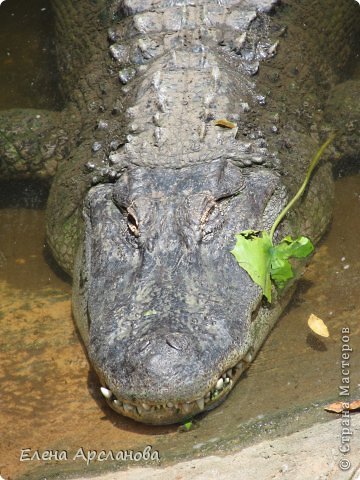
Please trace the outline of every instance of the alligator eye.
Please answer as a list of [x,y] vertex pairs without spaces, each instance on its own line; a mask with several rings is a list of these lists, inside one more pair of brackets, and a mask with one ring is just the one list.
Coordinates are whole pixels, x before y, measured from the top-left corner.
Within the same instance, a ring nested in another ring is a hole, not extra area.
[[201,228],[204,229],[205,226],[210,216],[213,212],[214,211],[216,206],[216,202],[214,201],[212,201],[206,208],[201,216],[200,221]]
[[203,239],[205,241],[207,240],[221,228],[223,223],[223,210],[221,206],[221,201],[217,200],[213,200],[212,202],[208,204],[201,217],[200,223]]
[[206,224],[210,216],[214,210],[216,206],[216,202],[214,201],[210,204],[209,204],[203,213],[200,220],[200,223],[203,228],[205,224]]
[[136,214],[134,210],[131,206],[126,206],[121,204],[117,204],[118,208],[125,218],[127,218],[127,223],[129,230],[135,237],[139,237],[140,235],[139,229],[138,226],[138,222]]
[[135,237],[139,237],[140,235],[140,233],[138,227],[138,222],[136,218],[132,213],[128,211],[127,213],[128,213],[127,217],[128,227],[130,231]]

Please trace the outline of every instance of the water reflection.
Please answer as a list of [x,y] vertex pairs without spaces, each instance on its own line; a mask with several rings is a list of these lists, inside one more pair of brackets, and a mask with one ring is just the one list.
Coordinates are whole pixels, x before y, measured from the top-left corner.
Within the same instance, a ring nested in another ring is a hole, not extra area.
[[60,107],[60,98],[57,87],[54,39],[50,0],[6,0],[0,7],[0,109],[15,108],[42,108],[55,109]]

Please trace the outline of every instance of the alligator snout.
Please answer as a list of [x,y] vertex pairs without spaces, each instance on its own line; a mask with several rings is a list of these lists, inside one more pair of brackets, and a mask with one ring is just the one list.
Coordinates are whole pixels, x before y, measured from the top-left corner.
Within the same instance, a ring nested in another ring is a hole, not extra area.
[[[234,383],[244,370],[250,357],[246,355],[229,368],[218,370],[218,365],[229,345],[225,345],[222,353],[214,356],[207,339],[190,333],[168,332],[159,332],[128,341],[124,356],[121,363],[117,354],[108,349],[105,363],[101,364],[101,360],[95,352],[89,351],[92,363],[98,366],[100,379],[102,378],[102,394],[112,408],[137,420],[149,423],[172,423],[194,415],[215,406],[226,397]],[[221,344],[216,335],[212,341]],[[211,362],[213,368],[209,368]]]
[[[252,359],[249,351],[243,358],[214,376],[210,376],[209,361],[215,362],[210,350],[206,360],[206,353],[202,349],[202,340],[188,334],[174,332],[170,332],[136,339],[128,347],[121,365],[117,363],[112,366],[108,363],[101,368],[98,358],[92,357],[92,361],[100,367],[100,373],[112,371],[114,375],[102,381],[101,393],[112,408],[121,413],[146,423],[161,424],[180,421],[204,411],[213,408],[227,396],[235,382],[246,368]],[[214,358],[221,362],[221,355]],[[107,360],[111,356],[108,351]]]
[[269,324],[259,305],[262,297],[260,288],[253,283],[245,271],[239,268],[230,252],[234,245],[234,234],[246,228],[261,227],[267,219],[267,205],[276,193],[277,177],[271,172],[259,170],[243,178],[234,166],[215,161],[209,166],[207,175],[198,167],[184,168],[180,172],[135,170],[113,185],[99,185],[90,191],[86,201],[84,242],[78,256],[78,275],[75,279],[74,300],[74,313],[89,353],[89,357],[100,379],[104,398],[114,410],[146,423],[174,423],[213,407],[224,399],[251,359],[259,326],[254,319],[254,311]]
[[189,334],[181,333],[163,333],[159,332],[146,339],[146,348],[142,344],[139,349],[136,341],[132,346],[130,346],[125,357],[125,361],[128,372],[132,371],[132,376],[131,380],[134,391],[144,391],[144,396],[155,403],[160,403],[166,401],[175,401],[173,388],[174,382],[178,385],[176,391],[177,400],[186,401],[189,397],[189,387],[186,379],[196,377],[199,384],[205,382],[201,378],[202,368],[198,341]]

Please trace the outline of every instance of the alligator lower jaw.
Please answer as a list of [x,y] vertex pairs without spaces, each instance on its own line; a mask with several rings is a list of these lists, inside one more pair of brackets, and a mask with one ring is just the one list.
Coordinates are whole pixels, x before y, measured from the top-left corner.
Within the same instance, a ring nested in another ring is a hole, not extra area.
[[132,403],[127,400],[121,399],[117,397],[105,386],[101,386],[101,392],[110,407],[117,412],[140,422],[150,424],[166,424],[179,423],[199,414],[199,413],[213,409],[223,401],[242,374],[249,366],[253,356],[250,352],[233,367],[230,368],[219,377],[214,387],[207,392],[203,397],[194,400],[183,402],[171,402],[154,404],[141,402]]

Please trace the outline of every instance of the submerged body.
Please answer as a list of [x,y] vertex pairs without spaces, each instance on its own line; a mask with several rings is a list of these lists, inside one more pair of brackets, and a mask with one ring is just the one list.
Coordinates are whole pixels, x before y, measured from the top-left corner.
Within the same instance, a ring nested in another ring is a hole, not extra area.
[[[300,32],[287,33],[286,25],[277,20],[279,9],[275,0],[123,1],[105,7],[100,1],[96,7],[102,16],[102,7],[110,9],[112,20],[105,18],[91,40],[103,38],[90,61],[98,60],[97,70],[88,69],[63,115],[78,126],[81,140],[59,167],[51,192],[48,209],[48,239],[57,260],[74,278],[74,316],[91,361],[100,379],[102,392],[112,409],[145,423],[174,423],[216,406],[228,393],[253,358],[289,299],[290,291],[275,296],[271,305],[263,301],[262,292],[230,254],[235,242],[234,234],[247,229],[268,229],[301,181],[317,142],[316,109],[319,103],[317,81],[320,75],[329,75],[329,84],[340,79],[336,69],[348,62],[358,25],[346,1],[328,7],[339,23],[346,19],[348,32],[338,29],[338,38],[346,39],[340,64],[333,68],[319,45],[295,44]],[[324,231],[331,217],[332,181],[330,165],[320,167],[304,200],[286,223],[286,233],[306,234],[316,241]],[[298,71],[311,57],[314,62],[323,57],[321,65],[311,73]],[[302,94],[310,96],[311,111],[303,118],[296,107],[303,104]],[[316,3],[311,25],[322,24],[321,2]],[[221,118],[232,122],[236,128],[225,128],[215,124]],[[104,50],[106,25],[107,30],[109,59]],[[287,98],[293,91],[296,100]]]

